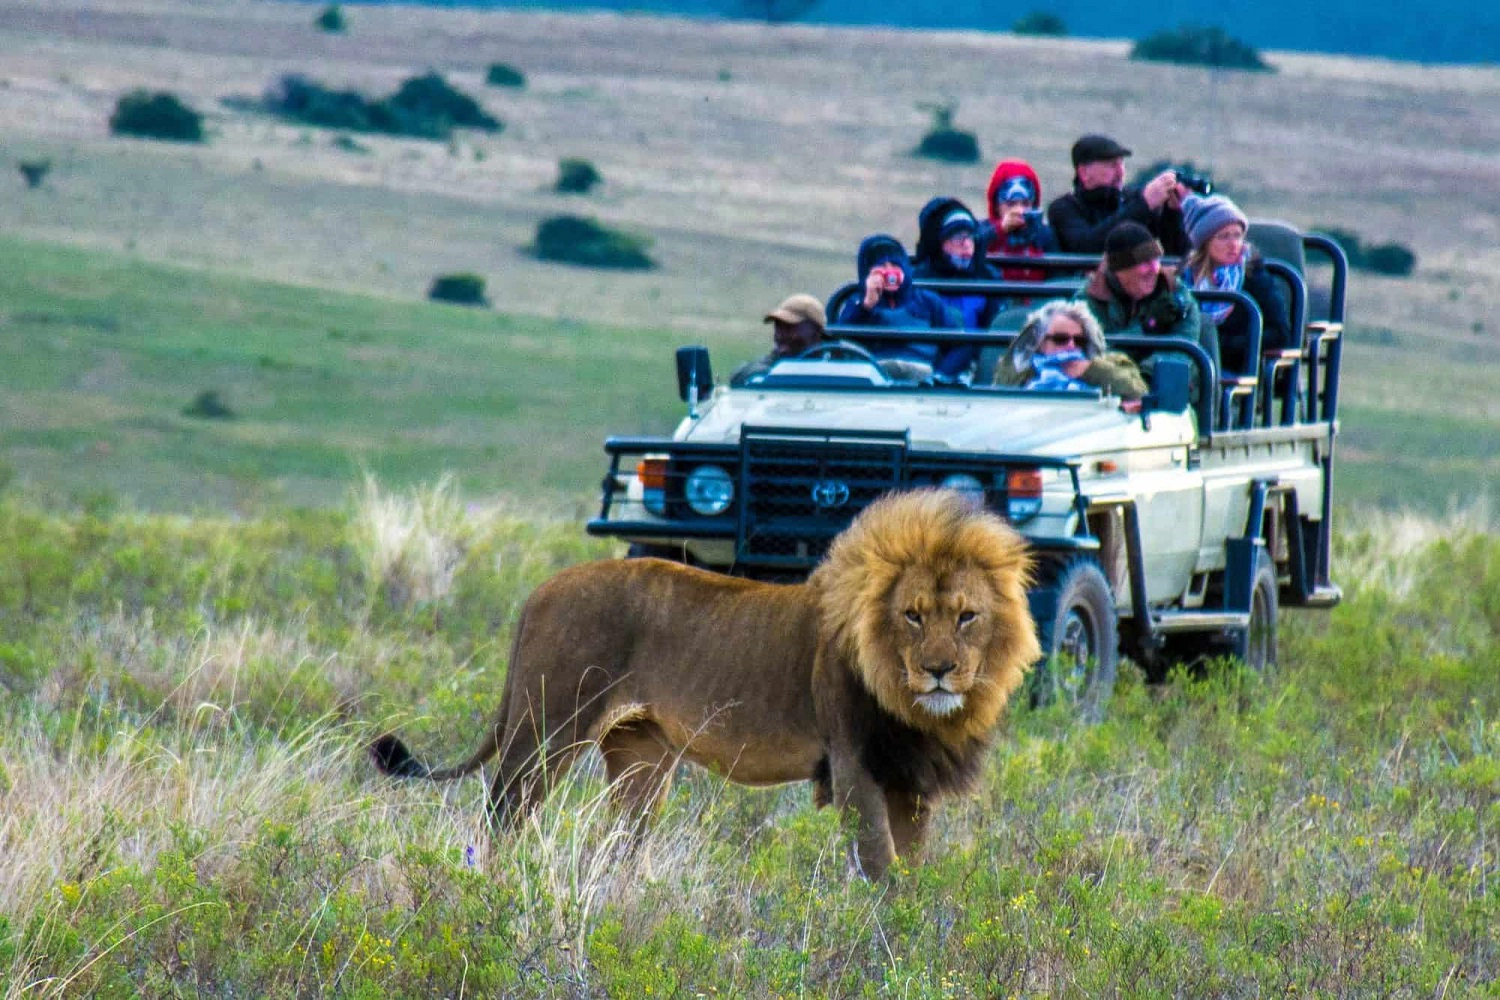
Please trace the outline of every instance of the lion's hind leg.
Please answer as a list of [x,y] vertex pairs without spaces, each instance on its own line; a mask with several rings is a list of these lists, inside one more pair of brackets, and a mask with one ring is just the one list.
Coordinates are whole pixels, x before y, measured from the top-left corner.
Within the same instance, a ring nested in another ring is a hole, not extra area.
[[635,819],[635,836],[640,837],[664,807],[679,753],[656,724],[645,719],[634,719],[613,725],[599,740],[613,801],[622,813]]

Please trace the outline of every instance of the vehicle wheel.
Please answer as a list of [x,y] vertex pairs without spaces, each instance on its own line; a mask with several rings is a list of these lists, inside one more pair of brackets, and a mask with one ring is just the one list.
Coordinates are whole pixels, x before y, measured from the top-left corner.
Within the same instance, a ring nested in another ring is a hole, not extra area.
[[1250,620],[1248,627],[1237,632],[1233,639],[1232,654],[1244,662],[1249,669],[1257,673],[1263,673],[1276,666],[1279,605],[1278,588],[1274,564],[1269,554],[1263,551],[1259,555],[1251,597]]
[[1049,581],[1032,592],[1032,604],[1044,656],[1033,672],[1031,688],[1033,704],[1043,705],[1061,702],[1074,706],[1081,721],[1099,721],[1112,693],[1118,671],[1118,622],[1113,593],[1099,565],[1091,558],[1077,558],[1061,565]]

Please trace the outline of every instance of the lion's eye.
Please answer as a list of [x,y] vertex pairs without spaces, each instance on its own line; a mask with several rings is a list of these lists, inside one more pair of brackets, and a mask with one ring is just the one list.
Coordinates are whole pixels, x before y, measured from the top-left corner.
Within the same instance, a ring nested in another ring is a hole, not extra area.
[[906,620],[914,626],[921,626],[922,622],[922,617],[916,610],[907,610],[904,615]]
[[960,628],[971,623],[977,618],[977,614],[973,611],[965,610],[958,615],[957,623]]

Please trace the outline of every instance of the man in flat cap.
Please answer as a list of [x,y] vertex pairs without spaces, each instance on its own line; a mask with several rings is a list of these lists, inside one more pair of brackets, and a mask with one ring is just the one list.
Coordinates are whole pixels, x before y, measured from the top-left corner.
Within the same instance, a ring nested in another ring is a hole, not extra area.
[[797,356],[821,343],[826,329],[826,318],[824,306],[817,298],[807,294],[795,294],[788,297],[764,317],[764,322],[773,324],[773,350],[763,358],[745,363],[733,372],[730,380],[731,386],[740,386],[769,370],[777,361]]
[[1140,189],[1124,188],[1125,173],[1124,160],[1133,152],[1106,135],[1091,134],[1080,137],[1070,151],[1075,174],[1073,190],[1053,201],[1048,208],[1048,220],[1064,253],[1103,253],[1109,232],[1122,221],[1134,221],[1146,227],[1169,255],[1180,256],[1188,250],[1179,204],[1189,191],[1177,182],[1175,171],[1165,170]]

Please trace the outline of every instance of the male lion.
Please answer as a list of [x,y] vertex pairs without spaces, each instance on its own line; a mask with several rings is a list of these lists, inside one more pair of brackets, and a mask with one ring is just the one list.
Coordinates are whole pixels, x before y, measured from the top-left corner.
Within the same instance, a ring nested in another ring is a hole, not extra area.
[[500,707],[482,745],[463,764],[435,770],[417,761],[395,736],[381,736],[371,750],[386,774],[444,780],[467,775],[500,753],[489,799],[492,821],[508,828],[531,811],[587,744],[599,745],[615,800],[647,819],[663,803],[676,762],[686,759],[753,786],[811,779],[819,805],[835,802],[858,814],[858,858],[866,875],[879,878],[896,856],[919,852],[937,799],[971,785],[1002,709],[1040,653],[1026,595],[1031,563],[1023,539],[1001,520],[951,492],[928,490],[891,495],[870,506],[835,540],[823,565],[801,586],[752,582],[654,559],[601,561],[567,569],[536,589],[521,612]]

